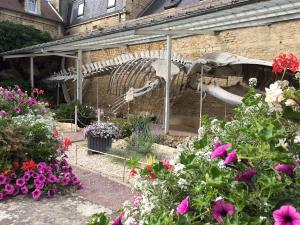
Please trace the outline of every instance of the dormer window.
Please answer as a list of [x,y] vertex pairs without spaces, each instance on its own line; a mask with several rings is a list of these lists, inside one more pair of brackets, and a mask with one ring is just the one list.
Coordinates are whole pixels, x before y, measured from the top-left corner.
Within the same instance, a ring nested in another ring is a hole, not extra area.
[[112,8],[116,6],[116,0],[108,0],[108,3],[107,8]]
[[84,12],[84,3],[80,3],[78,7],[78,11],[77,15],[78,17],[83,16]]
[[37,4],[36,0],[29,0],[28,3],[28,11],[32,13],[37,13]]

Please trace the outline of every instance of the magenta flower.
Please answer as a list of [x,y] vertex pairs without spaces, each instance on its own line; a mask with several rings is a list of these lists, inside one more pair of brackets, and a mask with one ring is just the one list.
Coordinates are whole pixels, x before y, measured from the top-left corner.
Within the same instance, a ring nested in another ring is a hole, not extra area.
[[19,194],[20,190],[21,189],[17,186],[16,188],[15,186],[14,192],[12,194],[13,196],[17,196]]
[[46,180],[46,177],[42,174],[39,174],[36,179],[42,182],[43,184]]
[[222,158],[222,159],[226,158],[227,154],[228,147],[229,149],[231,146],[231,144],[227,143],[229,144],[225,144],[218,147],[213,151],[211,155],[211,159],[218,158]]
[[219,223],[223,222],[223,218],[224,218],[228,215],[234,215],[235,211],[235,206],[222,200],[217,200],[219,201],[216,201],[212,210],[212,215],[217,221]]
[[5,196],[3,192],[0,192],[0,201],[4,199]]
[[14,110],[16,114],[19,114],[21,111],[22,110],[18,107],[15,107]]
[[2,110],[0,112],[0,116],[4,117],[8,116],[8,113]]
[[233,151],[229,153],[225,159],[224,162],[225,165],[234,163],[238,161],[238,157],[237,156],[236,151]]
[[16,173],[11,173],[10,177],[14,179],[18,178],[17,177]]
[[273,213],[273,217],[275,221],[275,224],[273,225],[299,225],[300,223],[300,215],[292,205],[283,205],[285,206],[281,206],[280,209],[274,211]]
[[69,182],[69,180],[65,175],[61,180],[61,182],[63,186],[67,186]]
[[18,178],[16,181],[16,185],[20,187],[23,187],[26,183],[25,179],[23,178]]
[[35,187],[38,189],[42,189],[44,186],[44,182],[38,179],[35,179],[34,182]]
[[28,187],[27,186],[23,186],[21,189],[21,191],[23,194],[27,194],[28,192]]
[[31,177],[30,173],[28,171],[24,173],[23,178],[26,180],[24,181],[29,181]]
[[49,198],[53,197],[55,193],[54,190],[48,190],[47,195],[48,199]]
[[41,194],[41,193],[40,189],[35,189],[32,193],[32,197],[36,200],[38,200]]
[[80,183],[80,181],[77,177],[73,176],[75,177],[72,177],[72,182],[75,186],[76,185]]
[[275,167],[276,171],[282,173],[283,173],[290,177],[294,177],[294,171],[295,167],[294,165],[290,165],[280,164],[276,166]]
[[124,213],[121,213],[113,222],[111,225],[122,225],[122,218],[124,215]]
[[0,175],[0,185],[3,185],[7,183],[7,177],[5,175],[1,174]]
[[14,186],[10,184],[6,184],[5,187],[5,192],[8,194],[13,194],[14,190],[15,190]]
[[177,207],[177,214],[179,215],[183,215],[189,212],[189,204],[190,198],[188,195]]
[[221,146],[221,142],[218,140],[219,141],[215,141],[214,144],[214,149],[215,149]]
[[240,174],[235,177],[235,180],[242,182],[248,183],[248,184],[252,182],[252,177],[257,173],[255,169],[249,169],[244,173]]
[[59,180],[58,179],[55,175],[51,174],[47,179],[48,182],[51,183],[55,183]]

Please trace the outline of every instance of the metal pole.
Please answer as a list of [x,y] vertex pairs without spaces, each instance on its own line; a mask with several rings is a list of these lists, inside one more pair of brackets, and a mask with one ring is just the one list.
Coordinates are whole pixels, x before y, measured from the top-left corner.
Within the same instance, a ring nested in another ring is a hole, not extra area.
[[97,109],[98,123],[99,124],[101,120],[100,115],[101,111],[100,113],[99,102],[99,79],[97,76],[97,84],[96,82],[97,86]]
[[78,118],[78,107],[79,106],[75,105],[75,132],[77,132],[77,128]]
[[203,80],[204,68],[205,67],[201,66],[201,70],[200,85],[200,115],[199,128],[203,127],[202,126],[202,119],[203,103]]
[[97,110],[98,124],[100,124],[101,120],[101,112],[99,107]]
[[31,89],[35,88],[34,87],[34,58],[32,55],[30,58],[30,75]]
[[78,164],[77,160],[78,156],[77,150],[78,152],[77,143],[75,146],[76,156],[75,161],[76,159],[76,166]]
[[169,132],[169,126],[170,108],[170,88],[171,70],[171,62],[172,46],[172,42],[171,35],[167,35],[167,71],[168,71],[166,79],[165,96],[165,116],[164,118],[165,122],[164,126],[165,125],[164,130],[165,134],[168,134]]
[[59,105],[60,99],[60,83],[58,83],[57,86],[57,105]]
[[82,103],[82,50],[78,50],[76,65],[77,75],[77,99],[81,105]]

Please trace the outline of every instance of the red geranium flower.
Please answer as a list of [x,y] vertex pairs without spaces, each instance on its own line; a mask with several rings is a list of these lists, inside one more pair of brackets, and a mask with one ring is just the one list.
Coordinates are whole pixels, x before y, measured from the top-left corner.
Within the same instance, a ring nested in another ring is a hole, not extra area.
[[272,63],[274,73],[281,73],[287,71],[285,70],[289,70],[293,72],[294,73],[298,71],[299,69],[300,63],[295,55],[291,53],[292,54],[285,54],[281,53],[278,57],[273,59],[273,65]]
[[130,172],[130,176],[132,176],[133,177],[137,175],[137,171],[134,169],[133,168]]
[[25,171],[26,170],[34,170],[36,167],[36,163],[32,160],[31,160],[27,162],[23,162],[23,165],[21,169]]
[[56,139],[59,135],[59,134],[58,130],[55,129],[53,132],[53,135]]
[[150,165],[146,165],[145,167],[146,171],[150,172],[148,173],[152,172],[152,166]]
[[72,143],[71,139],[67,138],[64,138],[63,143],[65,149],[69,149],[67,148],[72,145]]
[[162,162],[164,167],[170,171],[172,172],[174,169],[170,164],[169,161],[165,160],[160,161]]
[[32,91],[33,94],[42,95],[44,94],[44,90],[36,88],[35,87]]
[[155,180],[157,178],[156,173],[155,175],[152,171],[149,175],[152,180]]

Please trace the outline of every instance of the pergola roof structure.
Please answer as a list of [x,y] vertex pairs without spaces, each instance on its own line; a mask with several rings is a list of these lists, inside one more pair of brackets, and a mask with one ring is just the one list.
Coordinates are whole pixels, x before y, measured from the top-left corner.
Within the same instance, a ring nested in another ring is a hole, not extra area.
[[167,17],[155,19],[143,22],[135,21],[121,25],[105,29],[101,31],[95,31],[85,35],[77,35],[64,38],[59,40],[41,44],[7,52],[0,54],[4,59],[9,58],[23,57],[37,55],[37,56],[62,54],[61,56],[69,55],[79,50],[88,51],[148,43],[157,41],[166,40],[166,36],[170,30],[173,38],[184,37],[199,34],[212,34],[220,31],[237,28],[265,25],[281,21],[291,20],[300,18],[300,2],[297,0],[265,0],[261,1],[257,0],[242,0],[240,1],[231,1],[216,7],[202,9]]

